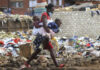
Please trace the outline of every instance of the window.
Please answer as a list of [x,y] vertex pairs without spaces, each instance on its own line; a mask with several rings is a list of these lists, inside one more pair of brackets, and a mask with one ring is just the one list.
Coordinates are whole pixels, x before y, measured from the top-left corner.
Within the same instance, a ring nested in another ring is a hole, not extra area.
[[56,7],[57,3],[57,0],[53,0],[53,3]]
[[51,0],[48,0],[48,4],[51,3]]
[[29,3],[29,7],[36,7],[37,5],[37,1],[35,0],[30,0]]
[[20,2],[11,2],[11,7],[18,8],[23,8],[23,1],[18,1]]

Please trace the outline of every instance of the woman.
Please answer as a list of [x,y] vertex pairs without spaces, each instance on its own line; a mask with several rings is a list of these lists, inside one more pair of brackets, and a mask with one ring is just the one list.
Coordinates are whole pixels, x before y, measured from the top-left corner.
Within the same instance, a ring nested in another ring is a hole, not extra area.
[[[44,29],[44,30],[48,33],[44,36],[40,34],[37,34],[37,36],[34,42],[35,46],[36,44],[36,49],[34,53],[32,55],[26,63],[25,61],[25,67],[30,67],[30,65],[29,65],[32,60],[36,58],[37,58],[37,54],[39,54],[41,50],[39,47],[42,42],[43,44],[43,48],[48,50],[50,52],[51,58],[52,58],[54,63],[56,67],[61,67],[65,66],[62,64],[59,66],[55,58],[53,51],[53,47],[50,41],[49,40],[51,37],[52,39],[52,33],[50,29],[48,28],[47,24],[50,22],[51,18],[50,18],[53,13],[54,9],[54,5],[52,4],[48,4],[50,5],[46,6],[47,12],[44,12],[41,17],[41,21],[43,24],[42,25]],[[50,37],[50,38],[49,39],[49,37]]]
[[41,21],[42,21],[42,17],[45,16],[47,17],[47,20],[51,20],[51,17],[54,11],[54,5],[52,4],[47,4],[49,5],[45,7],[47,11],[43,13],[41,17]]

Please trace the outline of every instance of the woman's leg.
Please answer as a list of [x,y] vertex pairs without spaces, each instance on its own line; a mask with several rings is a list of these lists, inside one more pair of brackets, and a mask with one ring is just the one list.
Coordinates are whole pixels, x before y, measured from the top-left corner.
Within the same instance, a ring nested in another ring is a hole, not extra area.
[[57,62],[53,51],[53,47],[51,43],[52,42],[50,42],[48,37],[45,37],[43,41],[43,45],[44,49],[48,49],[50,53],[50,55],[56,67],[60,67],[59,66]]
[[[50,53],[50,55],[56,67],[58,67],[59,66],[56,60],[53,50],[53,48],[51,48],[52,46],[50,43],[48,49]],[[50,46],[51,46],[51,47],[50,48]]]
[[35,39],[33,43],[36,45],[36,50],[35,51],[32,55],[27,62],[28,65],[31,61],[37,57],[37,54],[39,54],[41,50],[42,49],[39,49],[40,44],[41,44],[43,39],[42,35],[38,34]]
[[53,50],[53,46],[52,46],[51,42],[49,42],[47,48],[48,46],[48,49],[50,52],[51,57],[56,67],[60,67],[60,68],[64,67],[64,64],[62,64],[58,65],[58,64],[55,57]]
[[36,49],[36,50],[29,59],[29,60],[25,63],[30,64],[31,61],[37,57],[37,56],[41,51],[41,49]]
[[49,42],[46,38],[43,42],[43,45],[44,49],[48,49],[50,53],[50,55],[56,67],[58,67],[58,64],[55,58],[54,52],[53,51],[53,47],[51,43],[52,42]]

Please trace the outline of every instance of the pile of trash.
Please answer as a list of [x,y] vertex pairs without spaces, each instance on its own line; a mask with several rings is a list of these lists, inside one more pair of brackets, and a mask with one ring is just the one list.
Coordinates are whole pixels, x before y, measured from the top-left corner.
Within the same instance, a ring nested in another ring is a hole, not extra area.
[[[32,42],[33,37],[34,38],[31,33],[33,32],[29,31],[27,32],[23,31],[11,32],[6,33],[8,32],[2,32],[4,31],[0,32],[0,56],[9,56],[18,57],[21,50],[25,50],[20,48],[22,47],[19,46],[23,46],[26,47],[28,43],[29,44],[33,43]],[[29,45],[28,46],[31,46]]]
[[[64,38],[58,39],[57,37],[58,41],[59,46],[60,45],[59,49],[59,53],[64,53],[66,55],[67,54],[76,55],[80,55],[82,57],[86,57],[86,58],[94,56],[96,57],[100,57],[100,37],[98,40],[87,37],[82,37],[74,36],[74,37],[67,39],[68,38]],[[61,48],[63,49],[60,49]]]
[[[64,65],[68,67],[77,66],[89,66],[91,64],[100,64],[100,58],[99,60],[100,54],[100,36],[98,39],[94,39],[87,37],[81,37],[75,36],[71,38],[64,37],[60,38],[62,37],[54,37],[54,39],[50,40],[55,43],[51,43],[55,46],[54,49],[56,52],[56,56],[57,54],[56,58],[59,64],[62,63],[66,64]],[[0,35],[0,67],[12,67],[13,64],[13,67],[18,68],[23,64],[24,64],[24,60],[25,62],[30,55],[31,57],[31,53],[35,51],[29,52],[30,51],[33,49],[27,44],[31,43],[33,45],[32,43],[34,39],[34,36],[32,36],[31,31],[25,32],[18,31],[16,32],[12,32],[10,33],[0,32],[1,37]],[[50,68],[54,66],[53,62],[50,57],[44,56],[44,54],[40,53],[38,58],[37,60],[33,60],[31,64],[34,68],[35,65],[37,69],[39,66],[43,68],[47,67]],[[55,41],[52,41],[53,40]]]
[[[65,66],[83,66],[87,64],[90,65],[88,64],[100,63],[100,58],[99,60],[100,54],[100,36],[98,39],[94,39],[87,37],[89,36],[85,37],[81,37],[75,36],[71,38],[63,37],[53,37],[55,38],[51,40],[52,44],[55,46],[54,49],[56,54],[56,58],[59,63],[63,63],[67,65]],[[31,30],[26,32],[24,31],[11,32],[7,33],[2,31],[1,33],[0,31],[0,65],[4,67],[6,65],[10,66],[9,65],[14,63],[16,68],[17,65],[17,67],[21,65],[26,59],[27,61],[27,57],[28,59],[34,51],[34,47],[33,43],[32,43],[35,37],[36,36],[32,36],[32,32]],[[47,57],[50,56],[47,54],[50,54],[46,52],[47,56],[43,56],[45,55],[42,53],[38,54],[40,55],[38,59],[32,63],[32,65],[36,65],[37,64],[43,67],[47,67],[48,65],[50,66],[54,66],[53,61],[52,63],[51,57]],[[2,61],[5,60],[5,62]]]
[[[55,49],[55,50],[57,54],[58,57],[60,54],[63,55],[61,54],[65,55],[69,54],[74,55],[79,55],[83,57],[92,57],[90,56],[100,57],[100,37],[98,40],[87,37],[81,37],[75,36],[71,38],[62,37],[64,38],[56,37],[54,38],[54,42],[52,39],[51,41],[54,46],[56,46]],[[10,32],[6,33],[8,32],[0,32],[0,55],[4,55],[6,54],[7,56],[8,52],[12,52],[8,54],[13,54],[13,56],[18,56],[16,52],[16,50],[18,50],[20,46],[23,46],[23,50],[25,46],[29,46],[26,44],[31,43],[32,46],[34,44],[32,43],[35,37],[35,36],[32,35],[32,31],[30,30],[26,32],[24,31]]]
[[31,17],[27,15],[21,15],[15,14],[17,15],[10,14],[6,14],[2,12],[0,12],[0,23],[3,23],[1,24],[6,23],[8,22],[6,21],[17,22],[22,22],[23,21],[28,22],[32,22],[32,17]]

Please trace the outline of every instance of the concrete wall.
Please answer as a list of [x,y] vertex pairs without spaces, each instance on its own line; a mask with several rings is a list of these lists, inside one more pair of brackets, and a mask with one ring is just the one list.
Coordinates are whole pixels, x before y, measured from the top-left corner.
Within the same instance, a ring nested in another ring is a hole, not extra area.
[[61,19],[63,23],[61,27],[61,31],[56,35],[59,36],[63,36],[72,37],[74,35],[80,36],[84,36],[88,35],[89,37],[93,37],[94,38],[98,36],[99,34],[100,36],[100,15],[96,15],[95,13],[94,17],[91,17],[91,12],[87,11],[89,12],[85,12],[81,11],[82,12],[77,11],[74,11],[70,12],[55,12],[52,18],[55,19],[56,18],[60,18]]

